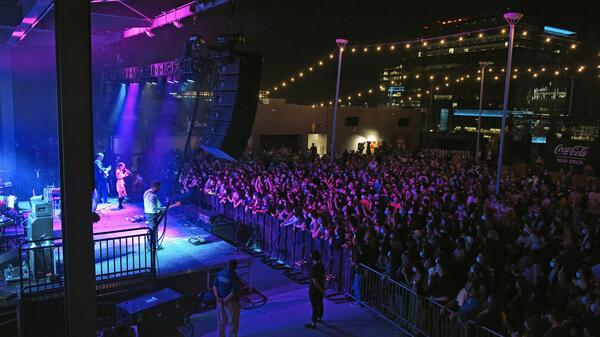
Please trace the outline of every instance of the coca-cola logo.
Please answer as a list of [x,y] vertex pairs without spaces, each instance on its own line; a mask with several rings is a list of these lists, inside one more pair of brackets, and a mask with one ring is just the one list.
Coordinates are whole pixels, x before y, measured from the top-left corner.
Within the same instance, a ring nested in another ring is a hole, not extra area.
[[576,145],[574,146],[567,146],[563,144],[558,144],[554,149],[554,154],[556,155],[574,157],[583,158],[587,157],[589,146]]

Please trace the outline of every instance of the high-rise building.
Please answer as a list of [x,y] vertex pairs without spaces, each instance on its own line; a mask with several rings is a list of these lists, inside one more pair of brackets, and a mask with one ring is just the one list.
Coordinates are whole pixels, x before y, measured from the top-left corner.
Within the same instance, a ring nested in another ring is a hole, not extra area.
[[[476,128],[480,96],[481,70],[479,62],[484,61],[494,62],[485,69],[483,102],[484,118],[482,118],[483,131],[487,138],[499,135],[500,121],[499,117],[502,108],[509,29],[501,14],[493,17],[440,20],[424,28],[426,37],[399,47],[405,49],[398,65],[384,69],[380,75],[380,86],[386,90],[380,104],[420,109],[423,113],[424,129],[433,131],[474,132]],[[509,123],[513,137],[543,137],[577,133],[582,137],[593,137],[598,129],[574,127],[577,125],[597,125],[597,113],[600,103],[598,97],[587,97],[586,105],[577,99],[595,85],[598,90],[598,69],[588,55],[597,56],[591,45],[581,42],[576,32],[566,29],[545,25],[527,15],[516,25],[509,101],[510,119]]]

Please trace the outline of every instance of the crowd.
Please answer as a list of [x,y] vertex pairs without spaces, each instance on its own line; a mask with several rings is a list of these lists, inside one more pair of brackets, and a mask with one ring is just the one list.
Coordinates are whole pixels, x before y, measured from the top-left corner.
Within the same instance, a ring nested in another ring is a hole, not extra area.
[[576,184],[577,178],[570,169],[553,178],[539,163],[521,174],[511,173],[502,177],[500,195],[494,194],[495,173],[461,157],[439,159],[430,155],[407,156],[379,149],[372,154],[345,152],[330,165],[328,156],[320,157],[313,152],[294,154],[284,151],[250,153],[236,163],[208,159],[204,154],[197,154],[192,165],[181,177],[182,193],[197,189],[218,196],[221,201],[257,213],[266,213],[280,219],[281,225],[311,232],[313,237],[328,240],[332,245],[351,249],[354,264],[362,263],[379,268],[393,278],[410,286],[419,294],[430,297],[442,305],[441,313],[462,321],[473,320],[492,329],[518,336],[600,336],[600,182],[589,177],[584,184]]

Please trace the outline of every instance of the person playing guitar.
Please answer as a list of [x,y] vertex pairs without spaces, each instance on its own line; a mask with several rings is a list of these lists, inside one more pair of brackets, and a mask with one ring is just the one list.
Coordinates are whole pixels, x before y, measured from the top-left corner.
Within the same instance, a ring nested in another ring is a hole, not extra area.
[[[158,198],[157,194],[160,189],[160,182],[156,181],[152,181],[150,189],[146,190],[143,196],[144,204],[144,211],[147,222],[148,229],[152,231],[150,239],[150,249],[161,250],[162,246],[159,245],[158,238],[158,227],[167,209],[167,207],[162,205]],[[168,207],[176,207],[180,205],[180,201],[170,204],[169,203]]]
[[104,158],[104,154],[102,152],[98,152],[97,157],[94,163],[95,186],[98,194],[99,203],[108,203],[108,176],[112,166],[104,167],[102,162]]

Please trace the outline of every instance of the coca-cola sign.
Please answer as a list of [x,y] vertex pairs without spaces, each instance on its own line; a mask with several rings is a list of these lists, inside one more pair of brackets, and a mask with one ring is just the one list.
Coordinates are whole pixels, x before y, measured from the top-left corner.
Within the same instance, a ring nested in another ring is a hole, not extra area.
[[557,155],[570,157],[577,158],[584,158],[588,155],[589,146],[576,145],[574,146],[566,146],[566,145],[561,143],[561,144],[556,145],[554,149],[554,154]]
[[563,167],[572,167],[580,169],[589,164],[593,166],[595,165],[594,156],[595,143],[567,140],[559,140],[553,144],[548,144],[549,146],[547,153],[547,162],[556,169]]

